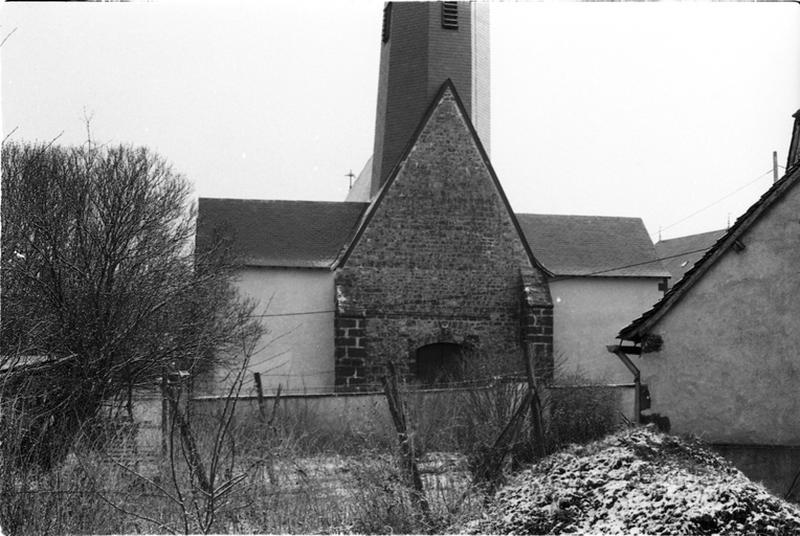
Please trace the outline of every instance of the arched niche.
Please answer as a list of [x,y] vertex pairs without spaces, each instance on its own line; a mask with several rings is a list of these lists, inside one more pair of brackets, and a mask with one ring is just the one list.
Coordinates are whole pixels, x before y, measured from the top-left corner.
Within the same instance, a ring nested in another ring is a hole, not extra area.
[[414,353],[414,370],[416,378],[424,385],[431,386],[463,380],[464,376],[465,361],[468,349],[460,344],[449,342],[436,342],[419,347]]

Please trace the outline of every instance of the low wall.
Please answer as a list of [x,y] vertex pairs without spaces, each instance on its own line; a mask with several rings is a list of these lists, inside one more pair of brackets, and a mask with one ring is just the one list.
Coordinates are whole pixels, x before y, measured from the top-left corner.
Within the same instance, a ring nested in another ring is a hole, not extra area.
[[[265,395],[260,406],[256,396],[240,396],[237,400],[234,425],[243,425],[260,420],[270,420],[274,413],[277,423],[288,423],[302,434],[313,434],[330,438],[368,438],[393,444],[397,440],[384,392],[345,393]],[[473,413],[470,418],[503,426],[508,422],[510,409],[516,402],[510,403],[510,397],[520,399],[528,385],[510,383],[492,386],[421,390],[417,389],[401,390],[401,398],[404,402],[409,423],[419,435],[419,439],[432,448],[438,449],[452,437],[453,425],[460,420],[458,414]],[[554,401],[581,404],[587,409],[587,398],[595,395],[594,391],[601,390],[611,395],[612,419],[633,421],[634,389],[631,383],[609,386],[551,386],[542,396],[550,395]],[[161,398],[156,396],[149,396],[136,402],[136,420],[139,425],[137,444],[141,452],[161,447]],[[221,414],[227,398],[218,396],[196,396],[191,399],[187,410],[198,418],[212,417]]]
[[775,494],[781,497],[785,496],[794,482],[792,493],[788,498],[800,504],[800,481],[793,482],[800,471],[800,446],[760,445],[725,444],[712,444],[713,448],[723,456],[729,460],[750,479],[761,483]]
[[147,390],[136,394],[133,409],[133,419],[137,426],[135,441],[136,451],[140,457],[155,456],[161,450],[162,398],[156,390]]
[[[313,427],[318,431],[350,431],[356,433],[365,433],[377,429],[387,429],[392,424],[384,394],[375,392],[365,393],[291,394],[278,397],[271,395],[263,397],[263,411],[267,420],[276,411],[278,418],[290,417]],[[199,396],[191,399],[192,411],[198,414],[210,415],[221,410],[225,402],[225,397]],[[237,402],[236,419],[258,419],[262,410],[259,406],[258,398],[254,396],[239,397]]]
[[[350,432],[358,434],[375,433],[392,437],[394,430],[384,392],[351,393],[301,394],[281,395],[277,401],[275,395],[264,395],[261,410],[256,396],[239,397],[236,411],[237,419],[258,419],[261,411],[268,420],[274,411],[279,418],[290,417],[320,432]],[[401,391],[410,423],[426,427],[435,426],[447,426],[447,419],[466,404],[477,403],[475,396],[482,392],[487,394],[492,387],[469,387],[463,388],[413,390]],[[635,391],[632,383],[607,386],[550,386],[550,393],[555,397],[574,393],[607,390],[614,398],[618,420],[633,420]],[[199,396],[192,399],[192,412],[208,415],[220,411],[225,401],[225,397]],[[516,389],[521,393],[527,388],[527,384],[509,385],[505,389]]]

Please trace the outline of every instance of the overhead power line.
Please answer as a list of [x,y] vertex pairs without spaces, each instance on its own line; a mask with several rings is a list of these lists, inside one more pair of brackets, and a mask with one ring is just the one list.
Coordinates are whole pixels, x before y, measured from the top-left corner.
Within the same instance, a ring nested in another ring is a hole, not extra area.
[[682,252],[680,253],[658,258],[652,261],[647,261],[625,265],[613,268],[606,269],[575,276],[567,276],[566,278],[591,276],[624,269],[639,266],[683,256],[707,251],[710,248],[704,248]]
[[285,313],[271,313],[248,315],[251,317],[267,318],[268,317],[285,317],[307,315],[320,314],[333,313],[337,311],[334,309],[326,309],[324,310],[318,310],[304,311]]
[[774,171],[770,169],[735,190],[711,203],[701,208],[679,220],[666,226],[661,228],[660,231],[663,231],[682,223],[708,209],[716,205],[755,183]]
[[[710,248],[694,249],[671,255],[657,258],[652,260],[616,266],[583,274],[570,275],[566,276],[556,277],[553,279],[559,281],[569,279],[592,276],[655,263],[683,256],[704,252]],[[519,285],[515,285],[487,290],[475,290],[457,295],[445,295],[434,298],[404,302],[394,302],[388,306],[399,306],[418,305],[430,303],[432,304],[441,302],[442,300],[455,299],[484,294],[491,295],[503,290],[519,289]],[[337,309],[322,309],[320,310],[313,310],[282,313],[269,313],[249,315],[252,317],[264,318],[275,317],[286,317],[306,315],[325,314],[335,313]],[[418,314],[420,311],[392,311],[393,314],[408,313]]]
[[[415,300],[411,302],[397,302],[387,305],[391,307],[439,303],[443,300],[454,299],[462,299],[469,296],[478,296],[484,294],[495,294],[500,291],[520,288],[517,285],[499,288],[494,288],[490,290],[480,290],[476,289],[456,295],[442,295],[429,299]],[[640,266],[651,264],[678,257],[703,252],[708,248],[682,252],[676,254],[652,260],[616,266],[583,274],[555,277],[554,280],[561,280],[598,275]],[[661,229],[661,231],[668,229],[677,225],[712,207],[755,183],[774,171],[769,169],[757,177],[749,181],[730,193],[701,208],[681,219]],[[336,308],[325,309],[279,313],[268,313],[249,315],[258,318],[287,317],[336,313]],[[392,314],[401,314],[409,311],[399,311],[395,310]],[[418,314],[420,311],[412,311],[409,313]]]
[[[650,264],[682,256],[703,252],[708,248],[682,252],[672,255],[652,260],[616,266],[583,274],[557,277],[554,280],[562,280],[581,277],[587,277]],[[415,300],[411,302],[395,302],[389,306],[418,305],[429,303],[435,303],[450,299],[462,299],[466,296],[473,296],[485,294],[494,294],[501,290],[517,289],[518,285],[488,290],[473,290],[456,295],[450,295],[440,296],[426,300]],[[772,173],[772,168],[739,187],[735,190],[711,203],[697,210],[683,218],[659,230],[663,231],[680,224],[725,200]],[[286,317],[335,313],[337,309],[321,309],[317,310],[300,311],[284,313],[267,313],[250,315],[257,318]],[[405,311],[394,311],[395,315]],[[412,311],[416,314],[420,311]]]

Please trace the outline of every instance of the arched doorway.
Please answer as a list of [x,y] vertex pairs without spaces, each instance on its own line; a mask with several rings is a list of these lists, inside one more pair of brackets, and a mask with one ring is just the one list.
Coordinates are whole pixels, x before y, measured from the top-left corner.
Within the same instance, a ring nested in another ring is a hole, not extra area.
[[453,343],[435,343],[420,347],[416,350],[415,361],[417,379],[424,385],[433,385],[456,381],[463,379],[465,350],[463,346]]

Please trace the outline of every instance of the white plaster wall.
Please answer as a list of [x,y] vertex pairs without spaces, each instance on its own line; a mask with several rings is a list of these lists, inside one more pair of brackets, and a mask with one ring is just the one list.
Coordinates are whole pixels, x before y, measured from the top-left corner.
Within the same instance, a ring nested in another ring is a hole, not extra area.
[[[332,272],[321,269],[295,269],[256,267],[246,267],[238,276],[237,285],[242,295],[258,300],[256,314],[277,315],[290,314],[286,316],[265,316],[261,320],[267,331],[261,338],[251,359],[250,368],[242,394],[255,394],[252,372],[260,372],[265,394],[272,393],[281,383],[283,392],[315,392],[332,390],[334,383],[334,312],[326,312],[310,314],[293,314],[323,311],[331,311],[334,307],[334,281]],[[225,383],[221,370],[217,377],[217,394]]]
[[800,209],[800,190],[795,189],[743,236],[744,251],[728,251],[692,289],[665,316],[651,331],[664,338],[663,351],[644,355],[639,361],[644,381],[649,385],[653,403],[653,410],[669,417],[676,433],[693,433],[715,442],[800,445]]
[[576,277],[549,282],[554,306],[554,354],[557,366],[556,381],[571,382],[569,376],[577,371],[591,381],[603,383],[628,383],[633,381],[633,376],[614,354],[608,353],[605,346],[617,343],[616,336],[620,329],[649,308],[664,295],[658,288],[659,279],[655,278]]

